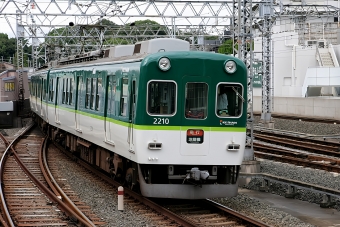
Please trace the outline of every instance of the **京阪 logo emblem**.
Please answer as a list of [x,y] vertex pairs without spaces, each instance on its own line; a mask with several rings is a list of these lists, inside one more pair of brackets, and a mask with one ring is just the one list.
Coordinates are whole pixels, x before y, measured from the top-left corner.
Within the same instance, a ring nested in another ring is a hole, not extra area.
[[220,125],[227,126],[232,126],[237,124],[237,122],[232,121],[228,121],[220,120]]

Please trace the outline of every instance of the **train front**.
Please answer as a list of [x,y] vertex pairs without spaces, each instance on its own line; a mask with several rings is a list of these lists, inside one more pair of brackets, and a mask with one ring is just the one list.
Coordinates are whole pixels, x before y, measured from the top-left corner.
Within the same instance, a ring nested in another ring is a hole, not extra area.
[[247,71],[245,65],[238,59],[226,55],[204,52],[185,51],[183,52],[162,52],[150,55],[143,60],[141,64],[140,79],[138,87],[134,130],[135,152],[138,164],[139,184],[143,195],[149,197],[196,199],[219,197],[228,197],[237,195],[238,183],[238,176],[243,157],[246,137],[247,101]]

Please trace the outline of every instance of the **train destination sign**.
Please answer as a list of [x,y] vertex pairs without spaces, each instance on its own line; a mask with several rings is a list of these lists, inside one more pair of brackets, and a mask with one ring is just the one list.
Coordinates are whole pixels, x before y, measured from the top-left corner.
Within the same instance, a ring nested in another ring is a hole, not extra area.
[[193,129],[188,129],[187,132],[187,143],[197,143],[195,144],[200,143],[198,144],[203,143],[204,133],[204,131],[203,130]]

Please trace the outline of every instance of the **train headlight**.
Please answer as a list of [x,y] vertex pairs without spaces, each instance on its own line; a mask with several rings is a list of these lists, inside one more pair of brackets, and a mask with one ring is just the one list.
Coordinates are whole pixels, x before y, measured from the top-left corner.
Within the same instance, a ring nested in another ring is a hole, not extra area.
[[236,63],[234,61],[230,60],[229,60],[225,62],[225,70],[226,72],[231,74],[235,72],[237,68],[236,67]]
[[169,70],[171,66],[170,61],[168,58],[164,57],[160,59],[158,63],[159,68],[163,71],[165,71]]

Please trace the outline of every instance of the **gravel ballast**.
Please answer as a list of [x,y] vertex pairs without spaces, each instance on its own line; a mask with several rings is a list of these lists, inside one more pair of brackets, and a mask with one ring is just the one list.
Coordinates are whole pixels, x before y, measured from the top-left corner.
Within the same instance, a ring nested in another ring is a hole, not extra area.
[[108,224],[100,226],[111,227],[130,227],[143,226],[148,227],[155,226],[152,221],[142,214],[138,214],[138,211],[130,206],[126,202],[124,205],[124,211],[118,211],[118,198],[117,194],[114,190],[118,189],[107,190],[107,184],[98,181],[92,182],[90,177],[87,178],[79,177],[79,172],[83,172],[82,168],[74,163],[74,162],[67,159],[63,160],[58,159],[60,172],[70,186],[77,194],[81,200],[91,207],[92,211],[102,218],[102,220]]
[[[93,207],[93,211],[105,221],[109,227],[124,226],[155,226],[150,220],[126,204],[124,212],[117,211],[117,200],[114,192],[105,190],[103,186],[92,182],[88,179],[79,178],[74,168],[78,168],[72,161],[59,163],[63,168],[63,176],[74,191],[78,191],[81,199],[90,206]],[[230,198],[216,198],[215,201],[221,203],[234,210],[245,214],[263,222],[271,226],[283,227],[284,226],[291,226],[312,227],[313,225],[306,223],[295,217],[289,214],[271,206],[266,203],[253,198],[245,194],[239,194],[238,196]],[[280,163],[264,160],[260,160],[260,165],[261,173],[266,173],[278,176],[289,178],[340,190],[340,175],[318,170],[300,167],[288,164]],[[276,129],[319,135],[323,135],[340,134],[340,125],[326,124],[320,123],[299,121],[280,119],[274,119],[275,130]],[[322,195],[302,190],[298,190],[297,199],[305,200],[314,203],[320,203],[322,200]],[[271,184],[269,188],[270,192],[275,194],[282,195],[286,192],[286,186],[278,184]],[[258,190],[262,183],[259,179],[253,179],[246,188],[254,190]],[[340,202],[336,200],[335,208],[340,209]],[[7,131],[10,134],[15,134],[15,128]],[[258,116],[255,120],[255,125],[258,125]]]

